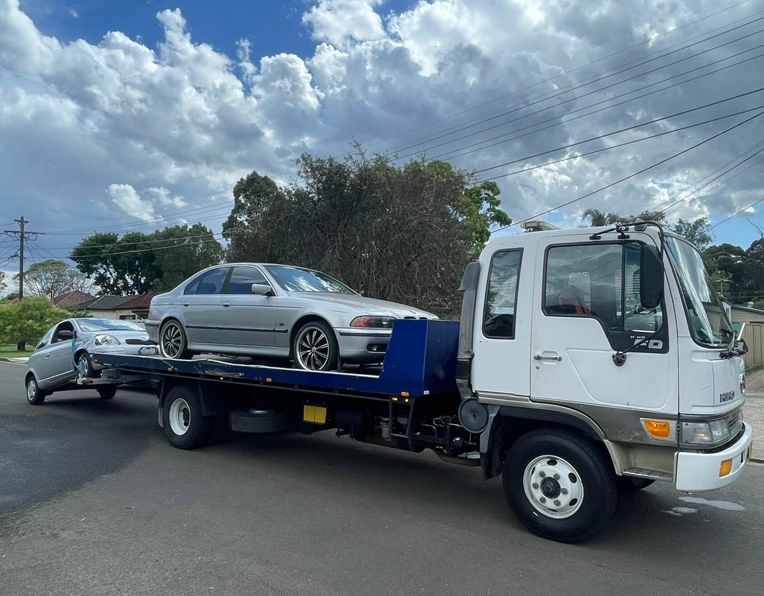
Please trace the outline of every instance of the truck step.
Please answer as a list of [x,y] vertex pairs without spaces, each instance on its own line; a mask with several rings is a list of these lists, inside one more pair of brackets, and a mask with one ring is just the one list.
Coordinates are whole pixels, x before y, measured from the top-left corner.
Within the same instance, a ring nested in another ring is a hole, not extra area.
[[673,481],[673,476],[672,474],[660,471],[641,468],[630,468],[622,472],[623,476],[635,477],[654,480],[667,481]]

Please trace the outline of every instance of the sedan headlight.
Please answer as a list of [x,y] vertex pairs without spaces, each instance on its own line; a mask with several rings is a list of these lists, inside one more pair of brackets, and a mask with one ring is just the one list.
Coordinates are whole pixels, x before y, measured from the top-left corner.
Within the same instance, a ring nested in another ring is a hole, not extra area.
[[115,337],[111,335],[99,335],[94,338],[94,343],[96,346],[111,345],[119,345],[121,342]]
[[359,316],[353,319],[350,324],[350,327],[371,328],[382,328],[391,329],[395,320],[395,317],[375,316],[363,315],[365,316]]
[[685,444],[704,445],[713,445],[721,443],[730,438],[730,430],[727,421],[723,419],[720,419],[707,422],[682,422],[681,442]]

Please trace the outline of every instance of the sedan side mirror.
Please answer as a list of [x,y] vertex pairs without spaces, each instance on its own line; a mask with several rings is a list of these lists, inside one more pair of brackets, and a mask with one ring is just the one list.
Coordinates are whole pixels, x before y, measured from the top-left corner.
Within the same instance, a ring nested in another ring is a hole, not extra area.
[[270,285],[261,283],[252,283],[251,290],[252,294],[266,296],[271,296],[275,295]]
[[655,246],[643,245],[641,250],[640,267],[640,298],[641,306],[648,309],[656,308],[660,303],[662,298],[664,281],[664,270],[659,250]]
[[74,335],[72,331],[68,330],[62,330],[58,332],[58,339],[62,341],[66,340],[70,340],[73,339]]

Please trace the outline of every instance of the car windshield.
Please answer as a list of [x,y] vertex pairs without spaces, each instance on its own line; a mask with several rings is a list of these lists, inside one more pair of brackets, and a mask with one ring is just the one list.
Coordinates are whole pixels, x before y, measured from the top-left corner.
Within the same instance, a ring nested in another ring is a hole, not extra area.
[[144,327],[136,322],[124,320],[92,319],[79,320],[78,324],[82,331],[88,332],[111,331],[144,331]]
[[321,272],[293,267],[285,266],[266,266],[267,271],[271,274],[282,288],[291,292],[324,292],[357,295],[357,293],[350,288],[339,281]]
[[666,244],[671,261],[676,271],[683,294],[685,307],[691,332],[695,340],[703,344],[728,345],[734,334],[718,295],[709,277],[700,253],[688,242],[672,237],[666,237]]

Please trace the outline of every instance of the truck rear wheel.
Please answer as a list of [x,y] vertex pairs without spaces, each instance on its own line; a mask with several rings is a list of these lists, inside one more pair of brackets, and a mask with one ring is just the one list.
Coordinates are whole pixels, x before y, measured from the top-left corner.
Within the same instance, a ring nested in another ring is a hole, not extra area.
[[538,535],[548,539],[569,543],[580,542],[593,535],[609,521],[615,509],[617,490],[612,464],[598,445],[583,436],[563,430],[535,430],[520,438],[512,447],[507,455],[503,469],[503,486],[506,498],[513,512],[526,527]]
[[202,415],[201,398],[195,389],[185,385],[176,385],[167,393],[162,411],[164,431],[170,443],[175,447],[182,449],[192,449],[207,445],[215,428],[215,420]]

